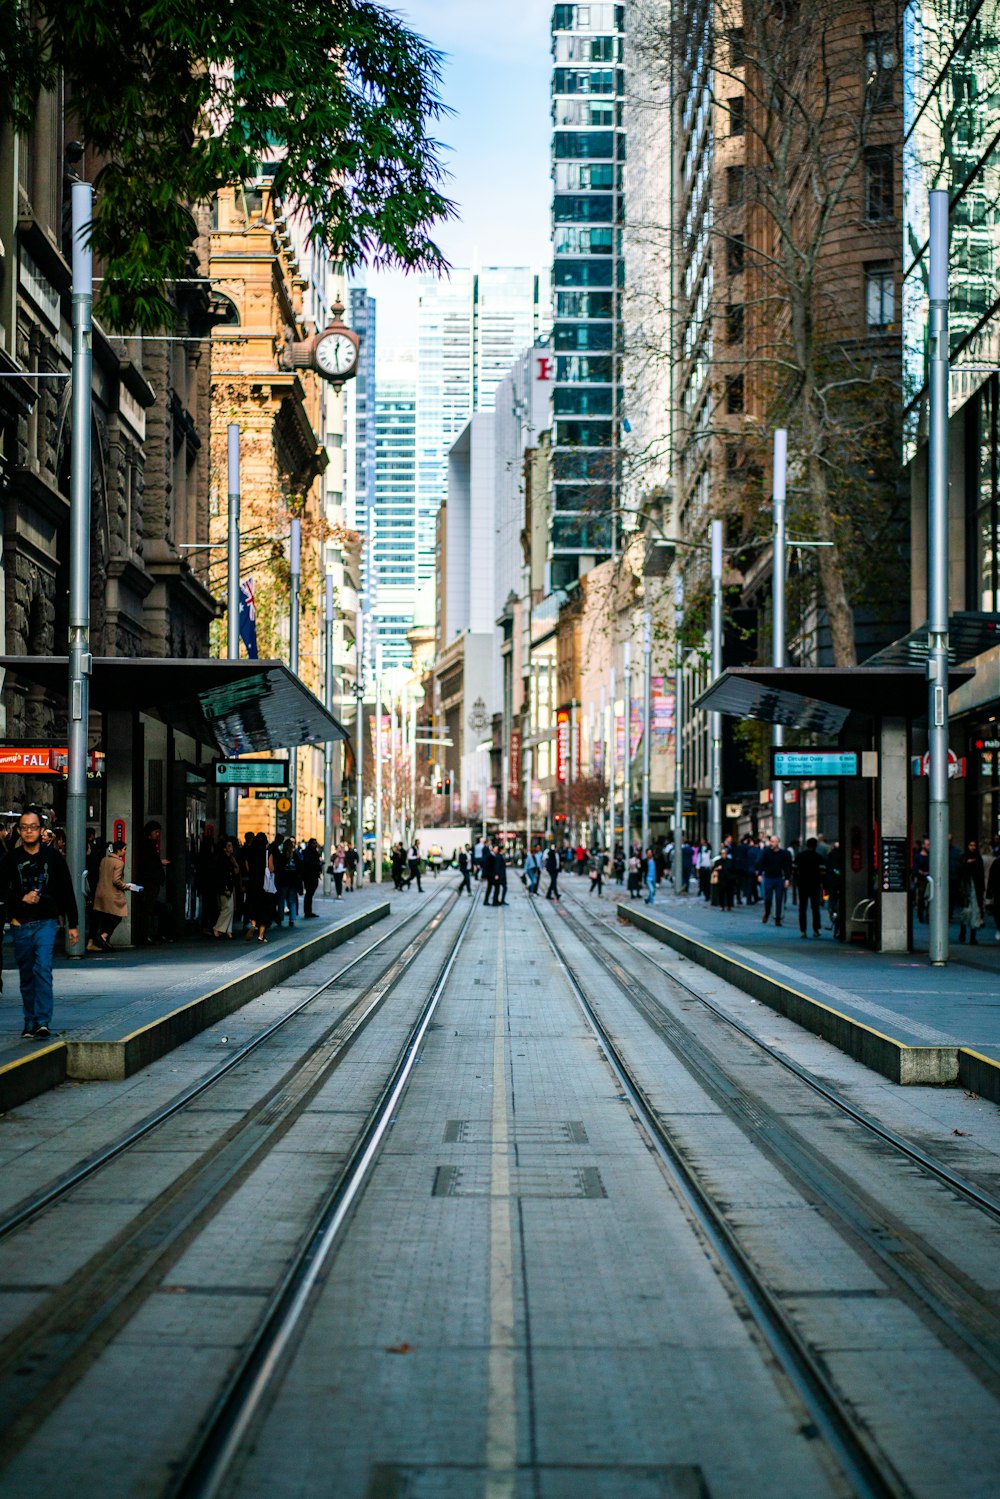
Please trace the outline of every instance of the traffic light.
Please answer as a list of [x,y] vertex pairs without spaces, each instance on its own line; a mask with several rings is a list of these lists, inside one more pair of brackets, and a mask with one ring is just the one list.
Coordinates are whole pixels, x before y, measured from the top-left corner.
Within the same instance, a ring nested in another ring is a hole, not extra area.
[[436,783],[436,794],[442,795],[444,791],[444,784],[442,780],[438,780]]
[[443,792],[446,796],[451,794],[451,780],[450,775],[444,778],[443,787]]

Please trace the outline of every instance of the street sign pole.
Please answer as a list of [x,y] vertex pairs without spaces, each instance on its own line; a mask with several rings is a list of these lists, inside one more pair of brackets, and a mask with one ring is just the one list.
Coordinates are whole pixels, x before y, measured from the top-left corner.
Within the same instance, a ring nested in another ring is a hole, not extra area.
[[623,648],[624,658],[624,726],[623,749],[623,840],[626,850],[626,857],[631,846],[630,828],[631,818],[631,788],[630,783],[631,759],[631,641],[626,641]]
[[687,894],[682,851],[684,840],[684,708],[682,635],[684,592],[683,578],[678,572],[674,584],[675,607],[675,767],[674,804],[674,840],[672,868],[674,890],[677,895]]
[[928,389],[929,399],[927,574],[928,590],[928,643],[929,865],[933,894],[929,907],[929,955],[932,966],[944,966],[949,960],[949,801],[948,770],[949,726],[948,714],[949,596],[948,476],[949,370],[948,291],[949,194],[945,189],[930,192]]
[[383,749],[382,722],[382,650],[381,643],[376,643],[375,650],[375,732],[374,736],[375,808],[374,883],[382,883],[383,827],[382,786],[382,753]]
[[[94,191],[89,183],[73,182],[71,189],[72,279],[72,394],[69,612],[69,688],[67,754],[67,859],[73,885],[83,918],[83,882],[86,859],[87,778],[89,717],[89,683],[92,667],[90,648],[90,585],[92,338],[93,271],[90,240]],[[66,945],[71,957],[82,958],[86,944],[85,920],[80,919],[77,940]]]
[[[239,617],[240,607],[240,429],[238,424],[232,423],[227,426],[227,480],[228,502],[227,557],[227,655],[230,660],[238,660],[240,647]],[[236,789],[230,788],[226,794],[226,831],[232,838],[238,838],[238,819],[239,797]]]
[[[723,619],[722,594],[723,525],[719,518],[711,522],[711,569],[712,591],[711,636],[711,675],[713,683],[718,680],[722,672]],[[722,716],[717,711],[709,714],[709,730],[711,761],[710,770],[710,795],[709,841],[713,856],[718,855],[722,845],[722,812],[723,808],[721,748]]]
[[[333,760],[334,748],[332,740],[324,743],[324,789],[323,892],[325,897],[330,894],[330,880],[329,867],[332,861],[333,843],[334,781]],[[328,572],[325,576],[324,623],[324,693],[326,710],[332,714],[334,697],[333,653],[334,639],[334,614],[333,575]]]
[[[777,429],[774,434],[773,487],[772,628],[772,663],[775,668],[783,668],[786,664],[785,638],[786,632],[785,607],[786,517],[785,509],[787,474],[787,429]],[[785,848],[784,785],[779,779],[772,783],[772,832],[778,837],[780,846]],[[772,746],[780,749],[784,743],[783,725],[775,724],[772,731]]]
[[[301,536],[301,520],[297,517],[291,517],[290,555],[290,665],[292,673],[297,677],[299,672],[299,626],[300,604]],[[294,745],[290,749],[291,772],[290,777],[290,799],[292,804],[290,817],[292,842],[297,843],[298,831],[298,804],[297,795],[298,773],[298,747]]]
[[643,702],[643,730],[641,840],[644,852],[650,845],[650,773],[651,757],[650,753],[651,723],[651,681],[652,625],[650,612],[646,611],[643,616],[643,645],[644,667]]

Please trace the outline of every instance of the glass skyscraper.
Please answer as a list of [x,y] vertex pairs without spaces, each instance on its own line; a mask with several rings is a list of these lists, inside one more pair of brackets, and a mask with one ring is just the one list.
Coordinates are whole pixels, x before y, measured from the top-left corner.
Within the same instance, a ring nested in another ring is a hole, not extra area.
[[552,508],[550,542],[551,587],[562,587],[614,549],[618,527],[621,335],[623,166],[625,155],[622,58],[625,5],[611,3],[555,4],[552,19],[552,118],[554,351]]
[[373,639],[382,646],[383,669],[411,666],[411,653],[406,634],[413,628],[418,588],[417,568],[416,451],[416,373],[391,365],[379,371],[375,412],[375,493],[370,515],[371,597]]

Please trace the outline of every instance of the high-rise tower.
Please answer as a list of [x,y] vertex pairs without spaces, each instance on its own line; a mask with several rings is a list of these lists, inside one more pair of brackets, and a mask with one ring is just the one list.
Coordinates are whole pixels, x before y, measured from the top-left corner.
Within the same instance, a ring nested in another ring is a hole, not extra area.
[[620,388],[623,170],[625,154],[622,53],[626,6],[613,3],[556,3],[552,18],[552,119],[554,348],[552,509],[550,539],[550,586],[562,587],[615,550],[620,526],[619,516],[621,392]]

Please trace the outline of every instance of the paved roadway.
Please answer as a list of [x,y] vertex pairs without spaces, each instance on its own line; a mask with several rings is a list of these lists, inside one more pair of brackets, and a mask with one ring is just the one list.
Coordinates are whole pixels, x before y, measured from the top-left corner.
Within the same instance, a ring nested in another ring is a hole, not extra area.
[[[906,1492],[928,1499],[992,1495],[1000,1452],[999,1225],[869,1139],[669,981],[672,967],[694,968],[643,934],[618,935],[613,900],[570,878],[562,912],[512,886],[506,911],[446,902],[444,881],[427,883],[428,942],[330,1075],[316,1071],[332,1032],[379,971],[372,961],[329,989],[183,1116],[0,1243],[0,1489],[6,1499],[164,1495],[288,1265],[320,1197],[336,1174],[467,914],[470,922],[374,1168],[219,1493],[232,1496],[332,1494],[338,1499],[772,1499],[821,1499],[853,1493],[676,1184],[652,1147],[572,994],[570,967],[749,1256]],[[126,1082],[61,1087],[0,1119],[0,1214],[191,1083],[383,934],[367,931]],[[703,986],[774,1046],[994,1193],[1000,1191],[1000,1111],[951,1089],[895,1088],[714,978]],[[276,1131],[272,1149],[256,1143],[218,1197],[187,1201],[201,1151],[227,1149],[248,1120]],[[663,1004],[665,1021],[691,1038],[698,1064],[683,1063],[668,1031],[648,1023],[569,917]],[[95,1315],[94,1285],[119,1255],[129,1270],[114,1310]],[[926,1296],[925,1281],[948,1306],[948,1328]],[[402,954],[418,921],[382,950]],[[392,922],[401,918],[412,896],[395,897]]]

